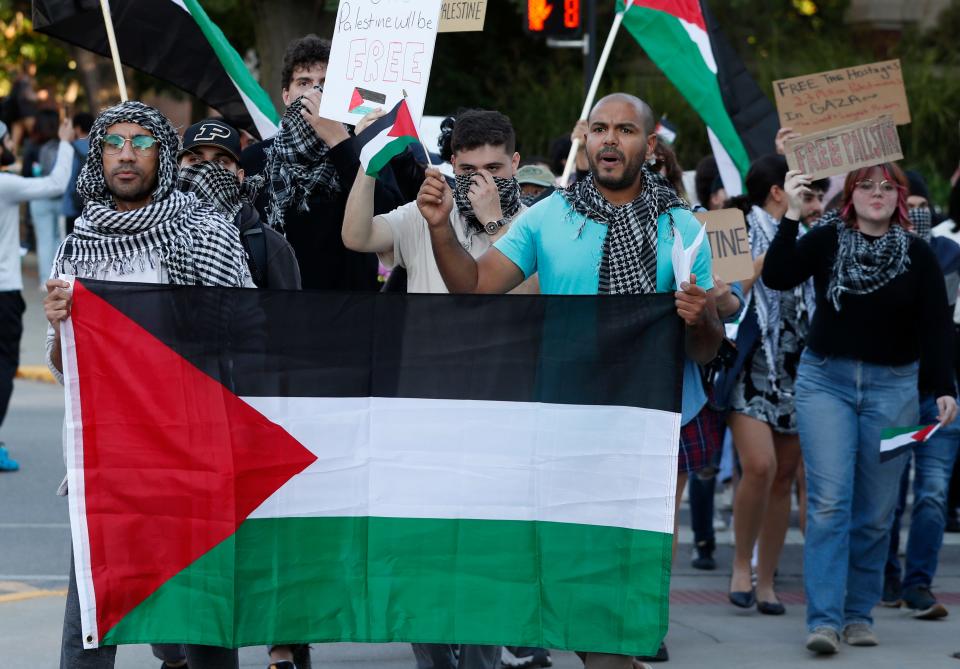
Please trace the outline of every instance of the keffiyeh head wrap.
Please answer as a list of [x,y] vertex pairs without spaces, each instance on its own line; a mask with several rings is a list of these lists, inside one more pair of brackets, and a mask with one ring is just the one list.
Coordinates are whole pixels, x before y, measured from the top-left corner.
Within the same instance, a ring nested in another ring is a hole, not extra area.
[[89,134],[89,151],[87,159],[77,178],[76,191],[85,203],[91,202],[115,209],[115,202],[106,184],[103,167],[102,141],[108,128],[118,123],[133,123],[141,126],[158,140],[158,167],[157,184],[151,195],[154,202],[164,199],[174,190],[176,184],[177,164],[177,155],[180,143],[179,136],[169,120],[154,108],[137,101],[128,101],[106,109],[96,118]]
[[599,275],[598,292],[602,294],[639,294],[656,292],[657,234],[657,218],[672,208],[690,209],[667,181],[644,166],[641,172],[641,192],[632,202],[619,206],[611,204],[597,189],[592,174],[559,192],[576,212],[608,227],[604,242]]

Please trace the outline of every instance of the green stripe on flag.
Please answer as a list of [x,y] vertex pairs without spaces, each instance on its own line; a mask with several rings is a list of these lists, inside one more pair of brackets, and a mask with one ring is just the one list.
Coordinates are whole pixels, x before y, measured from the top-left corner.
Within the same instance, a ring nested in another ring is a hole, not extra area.
[[184,4],[213,49],[227,73],[237,87],[239,91],[249,99],[263,115],[275,125],[279,124],[280,118],[268,94],[251,75],[238,52],[234,49],[218,26],[212,22],[197,0],[181,0]]
[[[237,646],[304,641],[390,642],[395,641],[501,644],[629,654],[653,654],[667,630],[672,534],[609,527],[545,522],[348,517],[250,519],[231,537],[162,586],[104,636],[104,644],[166,642]],[[228,627],[236,607],[236,630]]]
[[404,151],[407,146],[417,143],[419,139],[409,136],[401,136],[388,143],[371,158],[366,170],[366,174],[370,176],[376,177],[383,168],[388,164],[390,160]]
[[887,440],[903,434],[914,434],[928,426],[922,426],[902,427],[896,427],[883,429],[881,433],[881,440]]
[[[623,24],[652,60],[674,85],[715,134],[744,178],[750,166],[750,159],[725,106],[716,75],[709,69],[697,46],[676,17],[664,12],[633,5],[624,15]],[[624,0],[617,0],[618,11],[622,11]]]

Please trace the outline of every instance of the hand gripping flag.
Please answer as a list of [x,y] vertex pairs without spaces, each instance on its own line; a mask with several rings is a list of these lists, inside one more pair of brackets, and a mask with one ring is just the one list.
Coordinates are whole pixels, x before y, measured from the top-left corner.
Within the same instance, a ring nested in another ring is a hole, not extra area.
[[650,655],[666,633],[684,339],[671,296],[462,296],[235,290],[76,281],[72,317],[63,325],[70,511],[85,645],[174,642],[227,646],[315,641],[406,641],[521,645]]
[[411,116],[405,99],[401,99],[390,112],[375,121],[356,136],[355,141],[362,167],[367,175],[376,177],[392,158],[403,152],[409,145],[420,142],[416,127]]
[[[626,3],[628,10],[624,16],[623,25],[701,117],[707,126],[715,153],[727,154],[741,177],[745,177],[751,161],[774,150],[774,140],[779,124],[775,108],[757,85],[722,33],[705,0],[618,0],[618,4]],[[717,155],[718,163],[725,164],[725,157]]]
[[[197,0],[110,0],[120,57],[124,64],[168,82],[197,97],[221,113],[232,126],[250,131],[265,139],[276,133],[279,117],[269,97],[246,68],[242,58],[231,45],[217,25],[212,22]],[[33,0],[33,25],[36,30],[106,57],[110,56],[103,16],[99,0]]]

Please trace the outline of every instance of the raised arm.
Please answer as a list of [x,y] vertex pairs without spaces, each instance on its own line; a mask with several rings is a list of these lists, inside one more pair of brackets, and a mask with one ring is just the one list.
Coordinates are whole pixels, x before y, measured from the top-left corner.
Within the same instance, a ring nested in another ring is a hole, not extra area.
[[453,206],[453,193],[438,169],[428,169],[417,199],[418,208],[428,223],[433,251],[440,273],[450,293],[487,293],[496,294],[509,292],[524,280],[523,271],[493,247],[476,260],[462,247],[450,223],[450,216]]
[[56,160],[53,169],[49,175],[42,177],[27,178],[15,175],[5,174],[0,179],[0,193],[5,201],[20,202],[38,199],[55,197],[63,194],[67,186],[72,169],[74,152],[71,142],[74,135],[70,120],[66,119],[61,125],[59,131],[60,142]]
[[384,253],[394,251],[394,236],[390,225],[381,219],[374,218],[374,198],[377,180],[365,174],[361,166],[357,172],[353,185],[347,200],[341,233],[343,242],[346,247],[356,252]]
[[815,235],[806,235],[799,244],[797,239],[803,192],[809,187],[811,180],[809,176],[794,170],[787,173],[784,189],[788,197],[788,211],[780,223],[776,235],[762,261],[762,278],[766,286],[775,290],[787,290],[793,288],[812,276],[816,268],[819,254],[809,241]]

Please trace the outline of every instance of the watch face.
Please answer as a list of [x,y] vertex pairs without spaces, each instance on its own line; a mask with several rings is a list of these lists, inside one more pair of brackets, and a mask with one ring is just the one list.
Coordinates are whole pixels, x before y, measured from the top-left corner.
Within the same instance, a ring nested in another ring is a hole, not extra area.
[[500,227],[499,221],[494,221],[488,223],[484,225],[487,234],[491,235],[496,234]]

